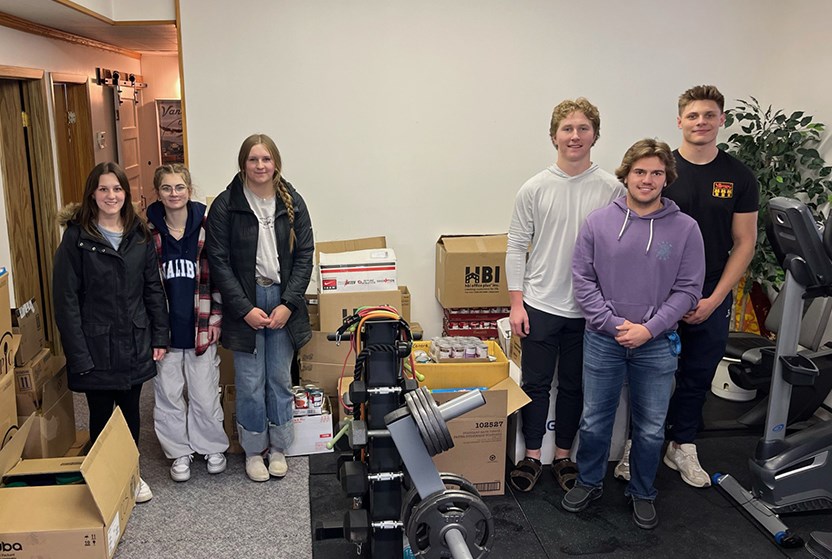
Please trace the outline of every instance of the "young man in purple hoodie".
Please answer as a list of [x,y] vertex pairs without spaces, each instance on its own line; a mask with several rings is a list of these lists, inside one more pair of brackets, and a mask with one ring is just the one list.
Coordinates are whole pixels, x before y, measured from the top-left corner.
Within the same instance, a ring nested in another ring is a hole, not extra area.
[[584,401],[577,461],[579,475],[575,487],[567,493],[561,504],[568,512],[579,512],[602,495],[614,419],[623,384],[629,383],[632,427],[631,478],[624,494],[631,499],[636,526],[650,530],[659,523],[653,502],[658,492],[653,486],[664,439],[664,425],[680,348],[676,323],[696,305],[701,296],[705,267],[703,240],[696,221],[681,212],[674,202],[661,196],[663,189],[677,177],[674,157],[668,145],[650,138],[635,143],[627,152],[615,174],[627,189],[625,196],[589,215],[579,234],[572,261],[574,296],[586,319],[584,346]]

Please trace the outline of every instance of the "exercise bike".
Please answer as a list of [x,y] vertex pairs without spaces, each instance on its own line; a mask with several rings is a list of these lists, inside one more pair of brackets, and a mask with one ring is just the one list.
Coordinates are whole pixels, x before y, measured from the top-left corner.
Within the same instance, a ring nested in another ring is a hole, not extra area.
[[783,547],[800,547],[803,539],[791,532],[779,518],[779,514],[832,509],[832,421],[818,423],[786,437],[786,429],[792,386],[813,385],[820,372],[812,360],[797,352],[800,321],[804,300],[832,294],[832,225],[821,234],[807,206],[795,200],[778,197],[770,201],[770,225],[769,238],[786,273],[786,279],[783,290],[784,306],[776,346],[764,433],[749,464],[752,483],[749,492],[728,474],[714,473],[713,483],[738,504]]

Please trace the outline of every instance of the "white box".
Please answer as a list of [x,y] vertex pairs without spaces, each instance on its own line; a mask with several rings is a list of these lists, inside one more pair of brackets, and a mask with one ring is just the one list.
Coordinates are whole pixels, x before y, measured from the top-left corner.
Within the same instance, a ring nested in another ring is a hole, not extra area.
[[505,317],[496,321],[499,336],[498,341],[506,356],[510,356],[510,348],[511,330],[509,317]]
[[321,293],[334,293],[397,290],[397,266],[395,252],[389,248],[377,248],[373,249],[334,253],[320,253],[319,273],[320,277],[319,288]]
[[332,414],[328,411],[324,414],[293,417],[294,431],[294,443],[285,451],[285,456],[295,456],[334,452],[326,448],[326,444],[332,440],[333,432]]
[[[609,457],[609,461],[617,461],[621,458],[628,435],[629,425],[629,387],[625,384],[623,388],[614,423]],[[550,393],[549,408],[546,425],[546,429],[541,448],[541,463],[546,464],[551,464],[554,458],[555,446],[555,414],[557,390],[555,377]],[[515,465],[525,457],[525,442],[522,430],[522,419],[519,411],[510,416],[508,424],[507,447],[508,457]],[[510,375],[519,385],[522,376],[521,369],[512,361],[510,367]],[[570,457],[574,460],[581,439],[577,434]]]

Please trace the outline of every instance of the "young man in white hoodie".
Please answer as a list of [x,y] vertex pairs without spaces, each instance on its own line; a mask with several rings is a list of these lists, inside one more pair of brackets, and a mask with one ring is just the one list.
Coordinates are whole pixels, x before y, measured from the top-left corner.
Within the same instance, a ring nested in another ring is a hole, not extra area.
[[541,474],[541,449],[549,407],[549,394],[557,365],[558,388],[555,417],[555,453],[552,470],[558,484],[566,491],[573,487],[578,473],[576,465],[569,458],[574,438],[578,430],[582,406],[582,364],[584,319],[573,297],[571,267],[574,245],[581,226],[589,213],[623,195],[624,189],[615,176],[602,170],[590,160],[590,152],[600,135],[600,116],[597,108],[584,98],[562,101],[555,107],[550,124],[550,138],[557,151],[556,163],[532,177],[519,189],[508,235],[506,270],[511,305],[510,322],[512,332],[521,338],[522,350],[521,367],[523,372],[522,387],[532,401],[521,409],[526,456],[510,474],[510,482],[516,490],[531,491]]

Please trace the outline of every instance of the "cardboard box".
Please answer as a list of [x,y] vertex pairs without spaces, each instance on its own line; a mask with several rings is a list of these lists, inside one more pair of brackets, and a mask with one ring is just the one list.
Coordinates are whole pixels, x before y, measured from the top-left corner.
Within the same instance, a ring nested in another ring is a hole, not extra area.
[[[59,395],[52,391],[45,390],[42,408],[32,415],[34,422],[23,452],[23,457],[29,459],[63,457],[75,441],[75,418],[73,398],[72,392],[66,389],[64,383],[64,390]],[[22,424],[26,418],[18,415],[18,421]],[[57,396],[57,401],[48,399]]]
[[497,320],[498,340],[503,351],[509,358],[511,361],[511,330],[509,317],[505,317]]
[[319,253],[319,288],[322,293],[345,293],[397,289],[397,262],[395,253],[391,247],[364,250],[333,253]]
[[22,337],[16,357],[15,365],[20,366],[25,364],[36,356],[40,350],[46,346],[46,342],[42,317],[39,311],[35,300],[31,299],[26,303],[13,311],[13,325],[15,329],[15,333]]
[[0,540],[14,552],[3,556],[18,559],[33,559],[43,557],[57,557],[73,559],[111,559],[134,508],[136,488],[139,482],[139,454],[120,409],[116,409],[87,456],[74,458],[24,459],[23,451],[37,419],[30,417],[7,445],[0,452],[0,476],[6,484],[34,475],[80,475],[83,483],[46,486],[0,487]]
[[222,405],[224,412],[223,426],[229,441],[229,447],[226,453],[233,454],[240,454],[244,452],[239,443],[239,437],[237,429],[236,414],[236,390],[234,385],[223,385],[222,400]]
[[39,390],[33,391],[20,392],[16,394],[16,403],[19,416],[27,417],[33,413],[49,408],[60,399],[63,394],[68,391],[66,367],[64,367],[54,375],[47,379]]
[[90,433],[86,430],[77,430],[75,436],[75,440],[65,454],[66,457],[74,457],[83,456],[88,453],[90,446]]
[[[431,389],[437,402],[442,403],[460,394],[447,390],[457,388],[488,387],[484,394],[486,401],[485,405],[447,423],[454,441],[453,449],[433,457],[438,470],[460,474],[473,483],[483,495],[502,495],[505,491],[505,452],[508,432],[507,417],[530,401],[514,380],[509,377],[509,363],[496,341],[485,342],[489,347],[489,353],[497,359],[493,362],[417,364],[417,370],[425,376],[424,385]],[[430,342],[415,342],[414,349],[428,350]]]
[[16,354],[18,350],[21,339],[20,335],[13,335],[7,331],[0,342],[0,376],[7,375],[13,377],[14,373]]
[[330,411],[329,404],[325,403],[326,413],[315,415],[298,416],[293,418],[294,430],[294,440],[292,444],[285,452],[285,456],[296,456],[334,452],[325,445],[333,439],[333,417]]
[[10,374],[0,375],[0,450],[10,441],[18,426],[14,376]]
[[219,385],[233,385],[235,382],[235,373],[233,357],[233,352],[218,344],[217,349],[217,353],[220,360],[219,369],[220,367],[220,376]]
[[371,249],[386,248],[386,238],[382,236],[355,239],[316,242],[315,264],[320,263],[320,254],[324,252],[328,254]]
[[397,289],[386,291],[373,291],[350,293],[321,293],[319,297],[320,331],[329,333],[334,332],[343,324],[344,319],[354,314],[359,307],[387,305],[397,309],[401,309],[401,292]]
[[437,299],[444,308],[470,307],[502,307],[509,306],[509,299],[504,270],[507,241],[507,234],[498,235],[466,236],[441,236],[436,244],[435,291]]
[[0,270],[0,337],[4,337],[6,333],[12,333],[12,326],[11,313],[6,311],[6,309],[11,309],[10,303],[9,280],[9,274],[5,267],[1,267]]
[[[478,491],[484,495],[502,495],[505,491],[505,475],[506,460],[505,451],[507,439],[507,417],[528,401],[523,392],[511,379],[507,379],[483,392],[487,404],[447,423],[455,447],[432,458],[439,472],[451,472],[461,475],[474,484]],[[433,393],[434,399],[440,404],[459,396],[461,392]]]
[[[322,389],[327,396],[337,397],[339,380],[341,380],[341,393],[347,390],[353,379],[354,369],[354,364],[347,364],[346,369],[342,363],[321,363],[302,360],[300,364],[300,371],[301,385],[309,384],[313,384]],[[341,379],[343,371],[343,379]]]
[[48,348],[43,348],[35,357],[24,365],[15,368],[16,386],[16,390],[18,394],[29,392],[39,393],[46,381],[60,371],[66,365],[66,359],[62,356],[53,356]]
[[302,362],[311,362],[341,364],[347,363],[348,368],[352,369],[355,362],[355,354],[350,351],[351,343],[349,340],[342,340],[338,346],[334,341],[327,340],[328,332],[313,331],[311,340],[299,350],[298,355]]

